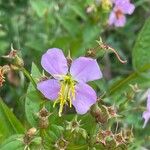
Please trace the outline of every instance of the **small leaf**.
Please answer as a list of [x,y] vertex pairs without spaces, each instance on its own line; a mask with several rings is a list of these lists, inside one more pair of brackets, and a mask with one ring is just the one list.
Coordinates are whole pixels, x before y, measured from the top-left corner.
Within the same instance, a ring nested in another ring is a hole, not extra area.
[[[37,125],[37,115],[35,115],[39,112],[41,103],[42,102],[38,91],[35,91],[34,87],[33,87],[32,83],[30,83],[27,91],[27,96],[25,100],[25,107],[26,117],[28,121],[32,126],[36,127]],[[41,76],[41,74],[38,69],[36,65],[33,63],[32,62],[32,67],[31,74],[34,79],[35,80]]]
[[139,34],[133,50],[132,57],[133,55],[133,66],[134,68],[139,70],[140,69],[144,66],[149,65],[150,65],[150,17],[145,23],[140,33]]
[[87,18],[84,11],[83,12],[83,7],[82,9],[80,5],[71,5],[71,9],[84,20],[88,19]]
[[0,146],[0,150],[23,150],[25,146],[23,143],[23,135],[17,134],[15,135],[13,135],[11,136],[3,142]]
[[35,0],[31,0],[30,2],[32,7],[35,11],[39,17],[43,17],[44,14],[47,8],[47,3],[46,2],[42,0],[37,0],[39,1]]
[[15,116],[12,112],[6,105],[2,100],[1,98],[0,101],[0,142],[1,142],[8,137],[14,134],[21,133],[25,132],[24,131],[24,128],[21,123]]

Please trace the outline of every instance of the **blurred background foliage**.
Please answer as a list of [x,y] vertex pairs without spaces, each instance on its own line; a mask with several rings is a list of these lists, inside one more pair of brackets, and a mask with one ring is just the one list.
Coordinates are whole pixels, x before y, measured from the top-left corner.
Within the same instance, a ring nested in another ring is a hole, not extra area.
[[[121,65],[112,53],[103,54],[103,53],[97,56],[98,60],[99,61],[104,75],[104,79],[100,81],[91,84],[96,88],[101,90],[100,94],[107,90],[114,96],[105,99],[106,102],[120,106],[120,101],[121,97],[123,102],[126,101],[126,97],[122,98],[125,91],[127,95],[130,90],[129,84],[134,83],[142,83],[142,87],[147,88],[150,84],[149,73],[143,73],[139,75],[131,72],[139,70],[142,68],[141,64],[145,65],[144,61],[148,62],[149,58],[141,57],[150,55],[150,35],[145,39],[148,44],[140,48],[141,44],[134,44],[138,40],[141,42],[141,38],[137,39],[137,36],[143,26],[145,21],[150,15],[150,4],[149,0],[133,0],[132,3],[134,3],[136,7],[135,11],[131,16],[127,16],[127,22],[124,28],[109,27],[107,21],[111,10],[108,10],[102,7],[99,0],[57,0],[0,0],[0,56],[8,54],[10,50],[10,45],[13,44],[13,47],[21,52],[23,58],[25,63],[25,66],[30,72],[33,61],[41,70],[40,62],[41,56],[48,48],[55,47],[63,49],[66,55],[70,51],[73,58],[80,56],[85,54],[86,50],[97,46],[96,40],[99,40],[99,37],[102,37],[103,41],[115,48],[122,58],[127,60],[128,64]],[[5,102],[13,109],[15,114],[25,125],[27,123],[24,119],[25,112],[23,99],[25,98],[28,84],[22,78],[23,82],[18,85],[12,85],[6,82],[4,86],[0,90],[0,95]],[[137,139],[143,138],[144,134],[146,134],[141,128],[142,124],[140,111],[133,115],[126,111],[127,106],[123,108],[122,115],[128,115],[126,122],[131,125],[135,124]],[[0,57],[0,65],[5,64],[6,60]],[[150,28],[145,27],[147,31],[144,31],[149,35]],[[146,47],[148,53],[141,53]],[[128,109],[133,107],[135,104],[131,105],[128,105]],[[119,80],[127,76],[126,80]],[[111,85],[113,85],[110,91],[108,90]],[[141,99],[137,103],[141,104]],[[21,74],[17,75],[23,78]],[[144,37],[143,33],[140,37]],[[19,130],[23,130],[21,126]],[[150,26],[149,22],[147,26]],[[118,84],[118,87],[114,86]]]

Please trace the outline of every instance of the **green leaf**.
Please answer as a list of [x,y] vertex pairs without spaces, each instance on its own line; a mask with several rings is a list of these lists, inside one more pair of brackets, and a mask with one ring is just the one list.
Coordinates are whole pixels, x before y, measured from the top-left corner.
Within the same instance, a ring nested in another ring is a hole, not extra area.
[[11,136],[2,143],[0,147],[1,150],[23,150],[25,146],[23,143],[23,135],[18,134],[20,135],[17,134],[15,135],[13,135]]
[[79,5],[74,5],[76,4],[72,5],[71,4],[71,9],[84,20],[87,20],[87,18],[84,11],[83,12],[83,8]]
[[24,131],[24,129],[22,125],[18,119],[17,119],[13,113],[6,105],[2,100],[1,98],[0,101],[0,142],[1,142],[8,137],[14,134],[23,133]]
[[134,68],[139,70],[141,68],[146,65],[150,65],[150,17],[145,23],[140,33],[139,34],[134,47],[132,55],[133,59],[133,66]]
[[35,0],[31,0],[30,3],[31,3],[31,7],[32,7],[34,11],[35,9],[35,11],[39,17],[43,17],[43,16],[45,12],[48,7],[47,8],[47,3],[46,2],[42,0],[37,0],[39,1]]
[[[27,95],[25,101],[25,109],[26,117],[28,121],[32,126],[36,127],[37,125],[37,115],[36,115],[39,111],[40,110],[40,106],[42,102],[41,98],[38,91],[36,91],[32,84],[33,83],[30,83],[27,91]],[[41,76],[41,74],[39,70],[35,64],[33,62],[32,64],[32,68],[31,73],[34,80],[35,80]]]
[[72,19],[68,19],[67,17],[62,16],[58,14],[57,13],[56,17],[59,22],[63,27],[70,35],[75,36],[78,31],[77,21],[76,23],[76,21]]
[[141,74],[147,71],[150,67],[150,65],[146,66],[145,66],[137,72],[134,72],[132,73],[128,76],[127,77],[115,82],[115,83],[112,84],[108,90],[108,95],[115,96],[115,98],[114,98],[117,103],[118,98],[119,99],[122,98],[122,94],[125,92],[129,92],[131,89],[132,88],[128,85],[133,84],[131,85],[139,84],[137,85],[141,88],[148,88],[150,84],[150,80],[149,80],[143,76]]
[[31,91],[29,92],[28,90],[27,96],[25,102],[25,109],[26,117],[28,121],[31,125],[32,126],[37,127],[38,119],[37,113],[39,112],[41,104],[42,104],[42,102],[39,96],[39,93],[35,91]]

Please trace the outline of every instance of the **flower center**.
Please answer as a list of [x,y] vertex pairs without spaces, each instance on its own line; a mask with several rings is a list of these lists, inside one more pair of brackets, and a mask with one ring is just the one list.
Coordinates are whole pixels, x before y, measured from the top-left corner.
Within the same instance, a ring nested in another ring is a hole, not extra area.
[[123,12],[119,9],[114,13],[116,14],[116,18],[119,19],[123,16]]
[[72,78],[70,75],[66,75],[66,77],[65,75],[61,81],[60,80],[60,85],[61,85],[57,100],[55,102],[53,106],[55,107],[56,103],[58,103],[59,101],[60,105],[59,112],[59,116],[61,116],[63,109],[63,108],[66,103],[69,104],[70,107],[72,107],[72,100],[76,99],[75,98],[75,83],[76,83]]

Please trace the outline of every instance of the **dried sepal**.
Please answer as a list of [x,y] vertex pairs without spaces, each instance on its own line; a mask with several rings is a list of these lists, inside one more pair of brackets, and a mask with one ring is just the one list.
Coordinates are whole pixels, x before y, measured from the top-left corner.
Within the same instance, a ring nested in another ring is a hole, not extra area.
[[55,145],[54,145],[57,150],[66,150],[69,143],[69,142],[62,137],[56,141]]
[[103,143],[101,144],[106,145],[107,143],[108,138],[112,138],[113,136],[112,131],[108,130],[99,130],[98,134],[96,136],[96,142],[99,143]]
[[3,65],[5,66],[0,66],[0,87],[2,87],[4,82],[5,82],[5,75],[9,73],[10,71],[10,66],[8,65]]
[[39,127],[43,129],[44,129],[48,128],[49,124],[49,119],[48,119],[51,114],[52,113],[49,113],[47,109],[44,107],[37,113],[37,115],[39,119]]

